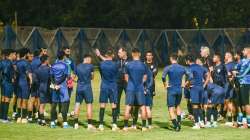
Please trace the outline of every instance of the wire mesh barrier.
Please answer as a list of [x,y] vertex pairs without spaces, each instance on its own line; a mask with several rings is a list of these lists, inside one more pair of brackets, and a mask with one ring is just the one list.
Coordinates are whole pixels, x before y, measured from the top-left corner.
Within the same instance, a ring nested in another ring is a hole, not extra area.
[[[235,52],[250,43],[250,30],[247,28],[238,28],[216,29],[180,29],[176,30],[144,29],[114,29],[92,28],[58,28],[54,30],[50,30],[39,27],[18,27],[16,30],[10,26],[5,26],[3,30],[0,33],[0,51],[5,48],[12,48],[16,49],[26,47],[34,51],[38,48],[47,47],[52,62],[55,58],[57,51],[63,47],[70,47],[72,51],[72,56],[75,61],[80,62],[84,54],[91,54],[94,56],[94,48],[99,48],[103,54],[108,48],[113,48],[116,52],[119,47],[125,47],[130,53],[133,47],[139,48],[142,54],[142,60],[144,57],[144,53],[150,49],[155,55],[155,59],[160,65],[164,65],[168,63],[168,58],[171,53],[180,53],[185,54],[190,53],[194,55],[199,55],[200,46],[208,46],[214,52],[223,54],[227,51]],[[96,63],[99,61],[95,56],[93,61]]]

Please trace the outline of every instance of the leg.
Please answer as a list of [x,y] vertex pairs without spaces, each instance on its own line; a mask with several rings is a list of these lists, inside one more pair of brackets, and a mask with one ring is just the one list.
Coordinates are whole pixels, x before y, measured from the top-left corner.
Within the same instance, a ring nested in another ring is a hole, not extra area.
[[146,106],[146,112],[148,123],[148,127],[151,128],[152,126],[152,116],[151,107],[150,106]]
[[130,105],[126,105],[125,109],[124,118],[124,125],[125,131],[128,127],[128,121],[130,116],[131,106]]

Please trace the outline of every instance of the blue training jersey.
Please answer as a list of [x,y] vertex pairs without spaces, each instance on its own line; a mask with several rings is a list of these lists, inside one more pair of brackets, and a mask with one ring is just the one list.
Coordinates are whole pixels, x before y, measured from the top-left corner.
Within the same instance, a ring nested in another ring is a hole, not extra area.
[[126,65],[126,69],[125,70],[127,75],[128,73],[128,81],[127,90],[135,91],[140,89],[139,88],[143,86],[143,78],[147,73],[147,67],[144,63],[139,60],[135,60],[130,62]]
[[186,74],[189,78],[191,77],[191,73],[189,72],[188,72],[187,68],[184,67],[184,66],[177,64],[174,64],[170,65],[164,68],[164,70],[162,76],[162,80],[165,81],[167,75],[169,79],[169,86],[174,87],[181,87],[182,81],[183,76]]
[[27,60],[21,59],[22,60],[18,60],[16,63],[16,65],[18,80],[20,82],[28,82],[28,79],[27,74],[30,73],[31,73],[31,68],[30,64]]
[[63,83],[69,75],[68,71],[68,67],[66,63],[62,61],[58,61],[56,62],[51,66],[50,73],[52,80],[52,82],[58,85],[59,84]]
[[82,64],[78,64],[75,70],[75,74],[77,75],[78,79],[78,84],[89,84],[91,83],[92,75],[93,71],[94,73],[94,66],[92,64],[88,64],[80,63]]
[[39,68],[35,70],[35,75],[36,73],[37,79],[39,84],[43,83],[44,84],[49,84],[50,78],[50,67],[46,65],[41,65],[38,67]]
[[31,63],[31,70],[33,74],[37,68],[38,69],[41,64],[41,61],[39,56],[35,56],[37,57],[34,57]]
[[237,69],[239,73],[238,73],[237,77],[241,85],[242,84],[250,84],[250,59],[245,58],[243,59],[236,65],[236,69]]
[[198,86],[203,86],[204,81],[203,83],[204,79],[205,81],[205,77],[208,71],[206,68],[197,64],[191,64],[189,68],[190,71],[192,75],[192,78],[190,79],[191,81],[191,85]]
[[118,74],[118,67],[116,63],[114,61],[110,60],[106,60],[100,63],[100,71],[102,82],[102,84],[109,85],[111,83],[115,83],[117,82]]
[[12,83],[12,81],[14,78],[15,71],[13,65],[12,61],[7,59],[5,59],[1,61],[0,64],[0,70],[2,78],[3,83],[4,82],[7,82]]

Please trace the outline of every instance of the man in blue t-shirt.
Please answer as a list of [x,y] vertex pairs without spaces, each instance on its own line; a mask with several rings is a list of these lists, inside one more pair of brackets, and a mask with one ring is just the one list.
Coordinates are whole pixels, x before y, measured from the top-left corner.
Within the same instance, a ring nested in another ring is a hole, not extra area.
[[186,61],[189,66],[189,71],[191,72],[192,76],[192,77],[190,80],[190,98],[193,110],[194,120],[195,118],[195,124],[193,127],[193,129],[199,129],[204,126],[204,118],[202,108],[201,109],[202,105],[203,101],[202,102],[204,91],[204,86],[205,88],[209,80],[209,74],[207,69],[200,65],[196,64],[195,65],[195,60],[194,56],[189,55],[188,57],[187,55]]
[[118,129],[117,124],[117,107],[118,99],[117,82],[118,72],[118,68],[117,64],[113,60],[114,55],[113,51],[109,49],[105,54],[105,60],[100,63],[100,67],[101,83],[99,100],[100,106],[99,119],[100,123],[99,126],[99,130],[103,131],[104,129],[103,125],[104,123],[104,116],[106,104],[110,102],[112,107],[112,130],[115,131]]
[[75,73],[78,78],[77,82],[76,95],[75,101],[74,118],[74,128],[77,129],[79,128],[78,120],[80,112],[80,106],[84,100],[87,106],[87,114],[88,130],[94,129],[96,128],[92,125],[93,109],[92,111],[93,105],[93,93],[91,84],[91,80],[93,80],[94,76],[94,67],[92,64],[92,59],[90,55],[86,54],[83,58],[83,63],[78,64],[75,70]]
[[69,97],[67,84],[67,80],[69,76],[68,67],[65,63],[64,61],[65,55],[63,51],[59,51],[57,55],[58,59],[59,60],[52,65],[50,70],[51,82],[52,83],[50,87],[52,88],[52,98],[51,117],[51,122],[50,126],[51,128],[55,128],[56,126],[55,121],[57,118],[57,110],[56,112],[57,105],[61,106],[61,111],[63,119],[63,128],[69,128],[69,126],[67,120],[67,115],[69,106],[69,102],[70,98]]
[[27,62],[27,57],[30,52],[29,49],[25,48],[24,48],[20,50],[19,54],[20,56],[20,60],[17,61],[16,64],[17,77],[18,77],[17,85],[18,91],[17,89],[18,103],[18,108],[19,106],[17,113],[17,123],[27,123],[27,111],[28,101],[30,94],[30,89],[32,82],[32,77],[30,65],[28,61]]
[[[192,78],[192,76],[190,72],[183,66],[178,64],[177,61],[178,57],[176,54],[172,54],[170,57],[170,59],[171,65],[165,67],[163,71],[162,77],[162,81],[164,85],[164,86],[167,90],[167,103],[170,115],[171,120],[173,124],[175,131],[180,131],[181,127],[181,110],[180,105],[182,97],[182,88],[183,88],[185,84],[185,80],[183,80],[184,76],[185,75],[190,78]],[[168,81],[166,81],[166,76],[168,76]]]
[[42,49],[35,50],[33,53],[33,58],[30,63],[31,67],[32,76],[33,82],[30,89],[30,96],[28,108],[28,121],[31,122],[32,120],[32,115],[33,115],[38,112],[39,106],[39,99],[38,86],[39,86],[37,82],[37,77],[35,73],[35,72],[39,67],[41,64],[41,59],[40,61],[41,56],[46,55],[47,55],[47,49],[45,48],[40,48]]
[[236,67],[237,67],[238,72],[236,76],[237,80],[238,79],[240,86],[240,101],[241,105],[245,108],[246,114],[246,116],[243,116],[242,122],[243,124],[243,128],[248,128],[248,125],[250,125],[250,46],[246,46],[243,51],[243,56],[246,57],[242,59]]
[[8,49],[4,51],[5,59],[3,59],[0,63],[0,72],[2,77],[1,90],[1,104],[0,115],[1,113],[0,119],[2,119],[2,122],[5,123],[9,122],[8,119],[8,113],[10,100],[11,100],[14,89],[13,85],[14,83],[14,73],[15,73],[13,65],[13,61],[15,57],[16,54],[14,50],[10,49]]
[[143,131],[147,130],[146,125],[146,118],[145,103],[144,84],[146,82],[147,78],[147,67],[144,63],[140,61],[140,57],[141,55],[139,49],[135,48],[132,51],[132,53],[133,61],[129,62],[126,66],[126,71],[125,78],[128,83],[127,85],[126,94],[126,106],[124,120],[124,131],[127,131],[128,129],[128,122],[130,115],[131,108],[136,105],[140,106],[142,122],[142,131]]

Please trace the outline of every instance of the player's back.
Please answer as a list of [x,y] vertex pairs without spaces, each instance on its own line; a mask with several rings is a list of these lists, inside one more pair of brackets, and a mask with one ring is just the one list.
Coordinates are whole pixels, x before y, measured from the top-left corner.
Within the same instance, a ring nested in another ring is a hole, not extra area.
[[186,70],[184,66],[177,64],[172,64],[172,65],[165,67],[163,73],[164,78],[167,74],[169,78],[169,86],[181,86],[182,80],[183,77],[186,72]]
[[36,68],[37,70],[41,64],[40,57],[36,56],[37,57],[34,57],[31,63],[31,71],[34,72],[35,72]]
[[2,79],[3,81],[12,82],[12,80],[14,77],[14,69],[12,61],[8,60],[9,59],[5,59],[3,60],[2,60],[0,66],[2,70]]
[[58,61],[52,65],[51,68],[50,74],[53,76],[56,83],[64,81],[68,75],[68,69],[67,65],[63,62],[62,61]]
[[21,59],[20,61],[19,59],[16,63],[17,72],[19,80],[19,81],[22,80],[27,80],[27,72],[30,72],[31,71],[29,62],[27,60]]
[[102,79],[102,83],[105,84],[113,83],[117,82],[118,70],[117,64],[114,61],[110,60],[106,60],[102,62],[101,61],[100,68],[101,77]]
[[48,82],[50,78],[50,67],[46,65],[41,65],[35,72],[37,76],[38,82],[41,83],[48,83]]
[[190,71],[192,74],[191,84],[197,86],[203,86],[203,80],[204,82],[205,75],[208,71],[206,68],[197,64],[193,64],[189,66],[190,70]]
[[146,65],[139,60],[135,60],[130,62],[126,65],[126,73],[127,73],[129,77],[128,81],[128,85],[132,85],[135,86],[135,87],[143,84],[143,78],[147,71],[147,69]]
[[78,78],[78,85],[79,83],[83,84],[87,84],[91,83],[93,69],[93,65],[91,64],[86,64],[80,63],[82,64],[78,64],[76,69],[75,72]]

